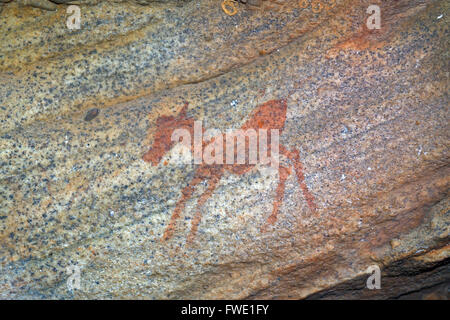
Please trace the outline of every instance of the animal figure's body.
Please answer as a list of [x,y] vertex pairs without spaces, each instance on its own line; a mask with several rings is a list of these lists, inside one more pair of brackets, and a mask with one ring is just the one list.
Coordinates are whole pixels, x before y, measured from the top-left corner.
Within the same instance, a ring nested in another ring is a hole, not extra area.
[[[210,165],[201,164],[196,167],[194,176],[191,181],[182,191],[181,197],[178,201],[161,240],[168,240],[173,236],[175,225],[185,207],[186,202],[192,197],[197,185],[204,181],[209,182],[206,191],[199,197],[195,214],[193,218],[188,243],[193,241],[202,217],[201,208],[212,195],[224,173],[228,172],[239,175],[243,175],[254,167],[254,164],[225,164],[221,165],[215,164]],[[172,147],[174,143],[171,139],[172,132],[177,129],[187,129],[193,137],[194,119],[186,117],[187,103],[176,117],[170,116],[162,116],[157,119],[157,127],[152,148],[144,154],[143,160],[155,166],[160,162],[162,158]],[[287,101],[283,99],[269,101],[257,107],[250,118],[241,128],[243,130],[254,129],[259,136],[259,129],[271,130],[276,129],[282,132],[286,119]],[[316,207],[313,196],[308,189],[304,180],[303,167],[300,161],[300,156],[298,150],[290,151],[281,144],[278,151],[290,160],[295,171],[299,185],[310,209],[315,213]],[[272,225],[276,222],[279,209],[284,197],[286,179],[291,175],[291,169],[280,164],[279,169],[279,181],[276,191],[276,197],[271,215],[267,218],[267,224],[262,228],[263,232],[268,225]],[[267,152],[271,152],[270,134],[268,135]],[[212,138],[208,143],[204,143],[204,147],[215,142]]]

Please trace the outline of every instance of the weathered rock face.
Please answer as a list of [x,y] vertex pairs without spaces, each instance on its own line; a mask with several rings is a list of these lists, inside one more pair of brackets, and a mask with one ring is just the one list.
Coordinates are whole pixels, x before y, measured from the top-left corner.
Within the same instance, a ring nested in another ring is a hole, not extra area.
[[[55,12],[23,7],[13,1],[4,5],[0,21],[0,266],[0,298],[211,298],[290,299],[307,298],[395,298],[426,287],[443,286],[449,281],[449,122],[448,95],[449,3],[445,1],[365,1],[347,0],[322,2],[321,10],[302,1],[285,1],[281,6],[266,0],[257,11],[241,3],[235,16],[224,14],[219,1],[199,0],[148,4],[100,2],[93,6],[81,6],[81,29],[67,30],[64,4]],[[177,147],[169,138],[175,128],[191,130],[196,119],[205,129],[280,128],[280,170],[266,170],[264,166],[183,164],[177,161]],[[366,26],[368,5],[379,4],[382,14],[381,29],[370,31]],[[381,267],[381,290],[366,289],[366,269],[374,264]],[[81,289],[68,290],[66,267],[81,266]]]

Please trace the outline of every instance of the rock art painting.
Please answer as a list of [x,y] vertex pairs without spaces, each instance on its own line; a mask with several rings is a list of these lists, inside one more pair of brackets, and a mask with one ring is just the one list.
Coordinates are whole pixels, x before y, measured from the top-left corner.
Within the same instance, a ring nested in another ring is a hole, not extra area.
[[[199,165],[195,170],[194,177],[182,191],[182,196],[178,201],[161,240],[167,240],[171,238],[175,230],[175,225],[185,207],[185,202],[191,198],[198,184],[206,181],[208,185],[207,189],[198,200],[197,207],[193,220],[188,242],[192,241],[197,231],[202,216],[201,207],[211,196],[225,171],[238,175],[242,175],[252,169],[254,165],[246,164],[221,164],[216,165]],[[194,136],[194,119],[187,117],[187,111],[188,103],[186,103],[177,116],[161,116],[156,121],[156,131],[154,141],[150,149],[143,156],[143,160],[150,163],[154,166],[159,164],[162,158],[169,150],[173,144],[172,135],[175,129],[186,129]],[[280,153],[291,161],[292,167],[278,166],[279,181],[276,190],[276,197],[274,201],[272,214],[267,218],[267,224],[273,225],[276,221],[278,213],[284,197],[286,180],[292,172],[293,167],[304,198],[313,214],[317,210],[313,195],[309,190],[305,182],[303,165],[300,160],[300,156],[298,150],[290,151],[284,146],[279,145]],[[242,126],[242,130],[254,129],[256,133],[260,129],[272,130],[276,129],[282,132],[286,121],[287,103],[286,99],[268,101],[256,107],[249,120]],[[270,155],[271,140],[269,135],[267,151]],[[234,152],[236,153],[239,148],[235,147]],[[225,144],[224,153],[227,149],[227,144]],[[215,143],[213,138],[210,144]],[[195,150],[192,145],[192,153]]]

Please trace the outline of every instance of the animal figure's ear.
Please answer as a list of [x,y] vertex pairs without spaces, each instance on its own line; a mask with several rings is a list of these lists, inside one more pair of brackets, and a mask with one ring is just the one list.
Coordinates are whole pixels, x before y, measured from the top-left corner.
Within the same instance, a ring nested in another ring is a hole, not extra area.
[[189,106],[189,102],[185,102],[184,106],[183,107],[179,113],[177,117],[178,119],[182,119],[186,118],[187,114],[188,106]]
[[166,124],[186,119],[187,114],[187,110],[189,103],[187,102],[186,101],[183,107],[178,114],[179,115],[173,116],[169,116],[163,115],[158,117],[156,121],[157,125],[159,126],[164,125],[168,125]]

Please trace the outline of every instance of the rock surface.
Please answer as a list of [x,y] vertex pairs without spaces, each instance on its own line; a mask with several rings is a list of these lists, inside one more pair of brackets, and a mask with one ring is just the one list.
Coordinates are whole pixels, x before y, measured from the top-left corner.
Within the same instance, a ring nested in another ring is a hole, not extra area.
[[[302,1],[264,2],[258,10],[240,3],[237,15],[226,16],[217,0],[156,2],[145,6],[134,3],[100,2],[92,6],[81,6],[81,30],[67,30],[65,5],[54,12],[6,3],[0,17],[0,299],[34,298],[67,299],[106,298],[171,299],[188,298],[199,299],[400,298],[429,287],[445,287],[449,280],[449,123],[448,96],[449,2],[427,0],[373,1],[346,0],[322,1],[323,8],[301,7]],[[274,172],[259,165],[246,168],[179,164],[176,160],[176,147],[170,148],[164,134],[171,125],[186,126],[199,119],[205,128],[240,129],[261,114],[264,126],[283,122],[280,142],[288,151],[281,156],[281,171]],[[366,26],[368,5],[379,4],[382,11],[382,29],[370,31]],[[381,290],[365,289],[369,265],[381,267]],[[68,290],[66,267],[81,266],[81,289]],[[285,108],[286,115],[256,113],[264,107]]]

